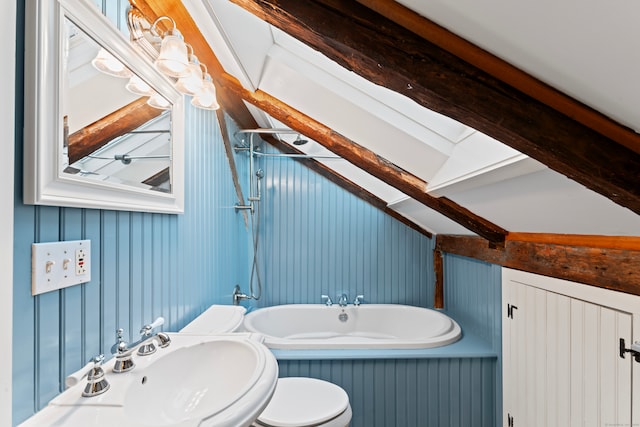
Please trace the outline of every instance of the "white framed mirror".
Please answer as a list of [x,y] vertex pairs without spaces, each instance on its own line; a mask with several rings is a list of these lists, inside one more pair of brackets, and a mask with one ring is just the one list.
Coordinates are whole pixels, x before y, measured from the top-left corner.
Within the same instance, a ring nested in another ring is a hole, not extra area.
[[[175,89],[172,82],[154,67],[147,55],[142,54],[89,0],[26,0],[25,103],[24,202],[30,204],[169,213],[182,213],[184,209],[184,96]],[[124,68],[119,78],[100,70],[98,57],[106,57]],[[135,81],[149,86],[151,90],[145,94],[130,86]]]

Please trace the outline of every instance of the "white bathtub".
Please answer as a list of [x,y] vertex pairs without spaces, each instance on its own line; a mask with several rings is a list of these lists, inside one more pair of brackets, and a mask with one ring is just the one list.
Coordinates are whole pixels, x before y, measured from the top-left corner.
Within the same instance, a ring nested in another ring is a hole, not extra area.
[[352,305],[343,308],[335,304],[329,307],[319,304],[291,304],[264,308],[253,311],[244,316],[243,326],[247,331],[260,333],[265,336],[265,344],[272,349],[413,349],[443,346],[457,341],[461,336],[461,329],[455,321],[441,312],[429,309],[403,305],[385,304],[363,304],[357,307]]

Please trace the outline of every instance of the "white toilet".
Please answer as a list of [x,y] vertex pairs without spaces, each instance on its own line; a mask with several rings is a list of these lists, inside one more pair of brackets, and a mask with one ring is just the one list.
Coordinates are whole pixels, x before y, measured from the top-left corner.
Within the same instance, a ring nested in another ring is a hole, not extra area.
[[312,378],[292,377],[290,378],[279,378],[272,399],[253,425],[257,427],[307,427],[311,426],[328,427],[348,427],[352,416],[352,412],[347,394],[341,387],[329,382]]

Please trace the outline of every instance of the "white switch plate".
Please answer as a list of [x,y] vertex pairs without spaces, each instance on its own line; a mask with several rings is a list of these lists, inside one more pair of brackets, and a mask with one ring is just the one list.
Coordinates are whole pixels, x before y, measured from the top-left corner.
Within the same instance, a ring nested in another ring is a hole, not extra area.
[[32,295],[36,295],[91,281],[90,256],[90,240],[71,241],[40,243],[32,243]]

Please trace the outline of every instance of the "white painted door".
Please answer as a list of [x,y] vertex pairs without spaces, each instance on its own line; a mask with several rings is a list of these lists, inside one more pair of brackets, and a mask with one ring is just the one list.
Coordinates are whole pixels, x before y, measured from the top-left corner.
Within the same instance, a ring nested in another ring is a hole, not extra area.
[[504,426],[527,427],[557,427],[564,426],[599,427],[632,426],[631,413],[632,357],[628,354],[622,359],[619,353],[619,339],[623,338],[629,347],[632,336],[632,318],[631,314],[519,283],[504,281],[503,286],[503,364]]

